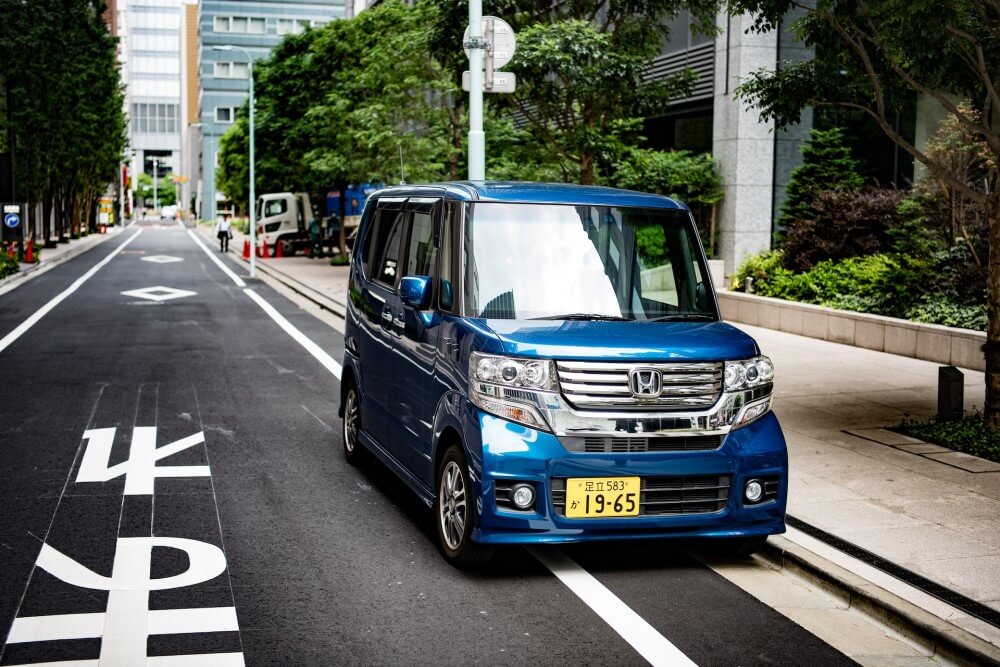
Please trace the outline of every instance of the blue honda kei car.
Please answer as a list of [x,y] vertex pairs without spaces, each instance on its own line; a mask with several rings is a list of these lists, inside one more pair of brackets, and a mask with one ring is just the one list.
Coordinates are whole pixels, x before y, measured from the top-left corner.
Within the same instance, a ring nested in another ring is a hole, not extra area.
[[771,408],[774,368],[751,337],[722,321],[695,224],[686,206],[666,197],[598,187],[508,182],[459,182],[386,188],[372,195],[365,206],[350,270],[341,407],[344,454],[352,464],[374,455],[406,482],[433,513],[442,554],[455,565],[487,561],[494,545],[674,537],[711,538],[743,554],[761,547],[767,535],[783,532],[788,478],[786,445]]

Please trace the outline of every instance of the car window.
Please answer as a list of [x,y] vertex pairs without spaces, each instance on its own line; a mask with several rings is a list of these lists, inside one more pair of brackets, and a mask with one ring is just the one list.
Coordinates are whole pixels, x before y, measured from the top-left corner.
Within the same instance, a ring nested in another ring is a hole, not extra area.
[[436,249],[433,242],[433,215],[429,212],[418,211],[413,213],[412,230],[409,244],[405,275],[432,275],[432,271],[436,261]]
[[456,221],[460,210],[459,205],[449,204],[444,207],[442,219],[440,244],[439,280],[440,284],[439,295],[439,309],[451,312],[454,305],[454,273],[453,252],[454,244],[453,237],[456,227]]
[[408,214],[402,211],[385,210],[380,212],[376,228],[376,244],[374,251],[373,275],[374,279],[394,288],[400,277],[400,268],[399,264]]
[[287,201],[283,199],[276,200],[270,200],[264,203],[264,217],[269,217],[279,215],[285,213],[287,210]]

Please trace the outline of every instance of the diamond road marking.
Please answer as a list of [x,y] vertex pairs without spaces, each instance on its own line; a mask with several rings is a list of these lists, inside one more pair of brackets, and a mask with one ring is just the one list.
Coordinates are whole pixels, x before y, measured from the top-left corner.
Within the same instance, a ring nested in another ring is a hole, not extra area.
[[173,256],[163,255],[154,255],[156,256],[142,257],[140,261],[144,261],[163,264],[168,263],[179,262],[184,261],[183,258]]
[[158,302],[193,296],[197,294],[197,292],[172,288],[163,286],[151,287],[121,292],[122,295]]

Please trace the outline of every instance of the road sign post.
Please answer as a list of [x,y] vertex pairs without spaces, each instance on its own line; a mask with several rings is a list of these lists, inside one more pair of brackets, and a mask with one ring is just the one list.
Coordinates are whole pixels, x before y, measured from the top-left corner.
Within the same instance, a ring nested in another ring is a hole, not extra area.
[[24,234],[24,229],[26,225],[26,207],[25,203],[11,202],[0,203],[0,212],[2,212],[2,238],[4,242],[11,243],[17,242],[18,259],[23,259],[24,247],[23,248]]
[[[470,62],[470,70],[463,73],[463,89],[469,92],[470,129],[469,134],[469,180],[485,180],[485,139],[482,127],[483,113],[483,92],[514,92],[515,76],[509,73],[498,73],[494,70],[507,64],[513,56],[516,44],[513,30],[504,20],[492,16],[482,17],[481,0],[469,0],[469,25],[465,32],[463,45]],[[504,82],[498,87],[498,78]]]

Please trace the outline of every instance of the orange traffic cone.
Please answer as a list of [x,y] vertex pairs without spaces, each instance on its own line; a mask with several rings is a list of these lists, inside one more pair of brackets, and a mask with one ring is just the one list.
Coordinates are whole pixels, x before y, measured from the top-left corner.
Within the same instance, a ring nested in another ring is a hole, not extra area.
[[261,246],[262,246],[262,250],[261,259],[265,259],[270,257],[268,247],[266,240],[263,240]]
[[25,259],[25,263],[34,263],[33,242],[29,240],[26,244]]
[[274,258],[280,258],[284,257],[283,250],[283,243],[279,241],[280,242],[276,242],[274,256]]
[[245,238],[244,241],[242,253],[242,257],[245,259],[250,259],[250,246],[249,239]]

